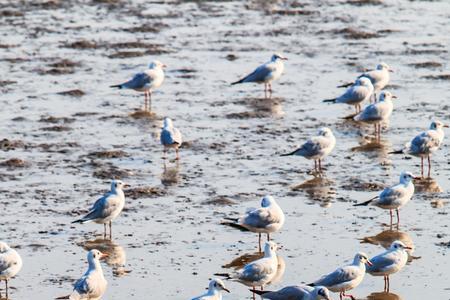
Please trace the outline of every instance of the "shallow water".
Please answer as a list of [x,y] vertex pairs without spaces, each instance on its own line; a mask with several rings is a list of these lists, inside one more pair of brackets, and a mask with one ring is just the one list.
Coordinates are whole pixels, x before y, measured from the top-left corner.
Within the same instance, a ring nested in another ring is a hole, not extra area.
[[[286,265],[282,280],[269,288],[312,281],[348,261],[361,249],[371,256],[382,252],[387,243],[373,237],[387,231],[388,213],[374,208],[353,207],[351,203],[372,198],[384,186],[396,183],[401,170],[419,171],[418,159],[388,155],[426,127],[434,117],[449,123],[447,99],[450,95],[448,80],[448,23],[450,3],[443,1],[330,1],[168,2],[96,0],[82,1],[0,2],[0,39],[1,140],[0,162],[18,158],[0,166],[0,207],[3,211],[1,238],[18,248],[24,260],[24,268],[12,284],[11,299],[49,299],[69,293],[73,282],[86,270],[85,251],[101,237],[102,226],[93,224],[73,225],[69,223],[84,212],[109,185],[110,177],[119,176],[134,186],[127,193],[126,209],[114,224],[112,251],[118,251],[118,263],[103,265],[109,285],[105,299],[144,298],[185,299],[202,293],[213,273],[228,271],[221,268],[236,258],[256,251],[257,236],[220,226],[220,219],[259,205],[261,195],[273,194],[287,214],[285,228],[274,236]],[[353,293],[362,299],[419,299],[432,295],[437,299],[450,299],[449,252],[449,194],[448,142],[433,158],[433,180],[419,184],[417,196],[401,211],[401,234],[415,245],[412,262],[401,272],[391,277],[391,296],[381,295],[383,279],[368,276]],[[390,90],[398,97],[389,130],[383,132],[382,145],[370,146],[371,128],[340,119],[353,111],[348,107],[323,104],[320,100],[336,96],[343,91],[334,86],[351,80],[363,69],[372,67],[382,60],[394,67]],[[143,102],[143,97],[131,91],[114,91],[107,86],[123,81],[156,58],[169,65],[165,84],[153,97],[154,118],[137,118],[133,113]],[[335,150],[325,162],[327,178],[315,179],[309,172],[313,164],[301,158],[277,156],[302,143],[321,126],[330,126],[339,140]],[[289,57],[283,78],[275,85],[272,99],[264,99],[262,86],[228,84],[268,59],[275,50]],[[180,164],[170,161],[164,166],[157,137],[163,116],[170,116],[187,140]],[[226,283],[233,292],[224,299],[251,298],[251,294],[240,283]],[[78,89],[73,96],[58,93]],[[101,155],[95,151],[124,151]]]

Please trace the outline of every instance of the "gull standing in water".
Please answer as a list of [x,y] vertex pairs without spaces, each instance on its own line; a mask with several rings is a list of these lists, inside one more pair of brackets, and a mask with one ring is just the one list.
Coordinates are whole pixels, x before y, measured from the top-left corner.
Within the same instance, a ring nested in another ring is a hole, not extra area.
[[160,134],[160,141],[161,143],[164,147],[164,160],[166,157],[166,153],[167,149],[174,148],[176,152],[176,160],[179,160],[179,147],[181,146],[182,142],[182,136],[179,130],[173,126],[173,123],[171,119],[165,116],[164,120],[164,124]]
[[388,120],[391,115],[393,110],[393,106],[392,99],[397,97],[392,95],[389,91],[383,91],[380,95],[380,101],[369,105],[360,113],[354,117],[354,120],[375,125],[375,136],[379,141],[381,138],[381,129],[382,123]]
[[342,103],[354,106],[357,114],[361,111],[361,103],[366,100],[369,100],[372,94],[373,94],[374,88],[369,78],[365,77],[360,77],[362,78],[357,79],[353,85],[347,89],[345,93],[340,96],[336,98],[332,99],[323,100],[323,102]]
[[142,72],[135,74],[132,79],[131,79],[125,83],[109,86],[113,88],[126,89],[131,89],[140,92],[144,92],[145,101],[144,104],[144,111],[151,111],[151,97],[152,91],[160,87],[164,80],[164,73],[163,69],[166,65],[157,60],[155,60],[149,64],[148,69]]
[[394,241],[388,250],[370,259],[372,266],[367,267],[366,272],[374,276],[384,276],[384,291],[389,292],[390,285],[389,276],[401,270],[406,264],[408,260],[408,254],[407,250],[412,250],[412,248],[406,246],[403,242],[399,241]]
[[222,291],[230,292],[225,286],[222,280],[218,279],[212,279],[209,283],[208,292],[200,296],[194,298],[191,300],[222,300]]
[[412,155],[421,158],[421,177],[424,178],[424,169],[423,162],[426,157],[428,161],[428,178],[432,177],[431,176],[431,155],[440,148],[444,138],[444,133],[443,129],[444,127],[448,128],[448,125],[444,124],[440,121],[436,120],[431,123],[429,130],[423,132],[419,134],[410,142],[406,144],[404,149],[398,151],[390,152],[390,154],[400,154],[404,153]]
[[88,269],[84,275],[80,279],[76,281],[73,292],[69,296],[65,296],[56,298],[57,299],[84,300],[98,300],[102,297],[106,290],[107,286],[107,282],[104,276],[100,262],[100,259],[106,258],[109,255],[104,254],[97,250],[94,249],[89,251],[87,256],[88,264]]
[[321,162],[325,157],[331,153],[335,146],[336,142],[334,135],[330,128],[324,127],[319,129],[317,136],[312,137],[299,148],[292,152],[285,154],[280,155],[283,156],[289,156],[291,155],[302,156],[310,160],[314,160],[314,170],[319,173],[322,172],[322,166]]
[[222,222],[221,224],[237,228],[241,230],[257,233],[259,238],[258,240],[259,250],[261,253],[261,233],[267,233],[267,240],[270,241],[270,234],[279,231],[285,223],[285,216],[283,211],[272,196],[265,196],[261,201],[261,207],[250,211],[238,218],[224,218],[233,222]]
[[327,287],[330,291],[335,292],[339,292],[341,300],[345,297],[349,297],[353,300],[355,300],[354,296],[345,293],[345,292],[355,288],[361,283],[363,279],[366,272],[366,264],[370,266],[372,264],[365,253],[359,252],[355,256],[352,264],[337,269],[333,272],[329,274],[324,276],[318,280],[308,286],[323,286]]
[[393,211],[395,208],[397,215],[397,229],[400,222],[399,209],[408,203],[412,197],[414,193],[414,187],[413,180],[415,177],[409,172],[402,172],[400,176],[400,183],[393,186],[386,188],[377,196],[367,201],[353,205],[356,206],[362,206],[373,205],[381,208],[390,210],[390,225],[392,228],[393,220]]
[[312,287],[304,285],[299,286],[289,286],[281,289],[277,291],[262,291],[254,290],[255,293],[262,296],[262,298],[273,300],[331,300],[329,291],[326,287],[322,286]]
[[[390,75],[389,73],[394,71],[390,68],[390,66],[383,62],[377,65],[375,70],[368,71],[360,75],[358,78],[365,77],[370,79],[372,84],[374,88],[374,99],[376,102],[376,94],[378,93],[385,88],[388,84],[390,79]],[[342,85],[337,87],[347,87],[351,85],[352,84],[346,84]]]
[[[8,281],[16,275],[20,271],[22,267],[22,260],[19,254],[15,250],[11,248],[4,242],[0,240],[0,282],[5,280],[5,288],[6,298],[8,298]],[[1,299],[1,292],[0,297]]]
[[258,83],[264,83],[264,89],[266,95],[268,90],[271,96],[272,92],[272,81],[278,80],[281,76],[284,70],[284,65],[283,61],[288,59],[280,54],[277,53],[272,55],[271,60],[255,69],[252,73],[237,81],[230,84],[233,85],[243,83],[253,82]]
[[239,282],[247,286],[252,287],[254,291],[257,286],[262,288],[271,281],[276,276],[278,264],[277,254],[276,253],[277,247],[276,243],[271,241],[265,243],[264,253],[264,257],[261,258],[246,265],[235,273],[231,274],[214,274],[220,276],[224,276],[228,279]]
[[82,218],[72,222],[73,223],[80,223],[82,224],[90,222],[94,222],[100,224],[104,224],[104,235],[106,238],[107,231],[106,226],[109,222],[110,234],[109,234],[112,239],[112,222],[121,212],[124,206],[125,202],[125,197],[124,193],[122,189],[130,186],[119,180],[113,180],[111,184],[111,190],[104,195],[96,201],[89,212]]

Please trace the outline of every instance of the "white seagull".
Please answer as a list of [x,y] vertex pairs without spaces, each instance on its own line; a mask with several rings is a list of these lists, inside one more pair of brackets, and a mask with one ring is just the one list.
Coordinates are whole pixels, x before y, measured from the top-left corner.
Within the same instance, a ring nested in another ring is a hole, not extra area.
[[267,284],[271,282],[276,275],[278,266],[278,261],[276,252],[277,248],[276,243],[270,241],[266,242],[264,250],[264,257],[250,263],[246,265],[235,273],[231,274],[215,274],[221,276],[225,276],[229,279],[239,282],[247,286],[252,287],[254,291],[256,286],[263,288]]
[[[377,65],[375,70],[368,71],[360,75],[358,78],[365,77],[369,78],[374,88],[374,95],[376,101],[376,94],[380,92],[382,90],[388,85],[390,78],[390,72],[393,72],[392,68],[388,65],[387,64],[382,62],[383,63],[381,63]],[[350,84],[346,84],[339,86],[340,87],[348,87],[349,85]]]
[[106,290],[107,286],[107,282],[104,276],[100,262],[100,260],[108,256],[95,249],[89,251],[87,256],[88,264],[88,269],[84,275],[80,279],[75,282],[73,292],[68,296],[59,297],[55,299],[85,300],[98,300],[102,297]]
[[402,242],[397,240],[393,242],[388,250],[370,259],[372,266],[366,267],[366,272],[374,276],[384,276],[384,291],[389,292],[390,283],[389,278],[390,275],[399,272],[406,264],[408,260],[408,254],[407,250],[412,250],[412,248],[407,246]]
[[311,286],[323,286],[327,287],[330,291],[335,292],[339,292],[341,300],[345,297],[349,297],[353,300],[355,300],[354,296],[345,293],[345,292],[355,288],[361,283],[363,279],[366,272],[366,264],[370,265],[372,264],[365,253],[359,252],[355,256],[352,264],[337,269],[333,272],[329,274],[324,276],[310,285]]
[[283,61],[288,59],[280,54],[276,53],[272,55],[272,56],[270,61],[262,65],[255,69],[252,73],[237,81],[232,83],[232,85],[243,83],[253,82],[258,83],[264,83],[264,88],[266,94],[269,90],[270,95],[272,92],[272,84],[271,86],[272,81],[278,80],[281,76],[284,70],[284,65]]
[[424,170],[423,163],[425,157],[428,161],[428,177],[431,178],[431,155],[440,148],[444,138],[444,133],[443,129],[444,127],[448,128],[448,125],[444,124],[440,121],[436,120],[431,123],[429,130],[422,132],[415,137],[412,141],[406,144],[404,149],[398,151],[390,152],[390,154],[400,154],[404,153],[412,155],[421,158],[421,177],[424,178]]
[[208,292],[200,296],[194,298],[191,300],[222,300],[222,291],[230,292],[225,286],[222,280],[218,279],[212,279],[209,283]]
[[331,300],[329,291],[326,287],[322,286],[312,287],[305,285],[298,286],[288,286],[281,289],[277,291],[262,291],[254,290],[255,293],[262,296],[262,298],[273,300]]
[[357,114],[361,111],[361,103],[366,100],[369,100],[373,93],[374,88],[369,78],[365,77],[360,77],[362,78],[358,78],[354,84],[346,90],[346,92],[340,96],[336,98],[332,99],[323,100],[323,102],[342,103],[354,106]]
[[379,102],[374,103],[367,106],[364,110],[354,117],[354,120],[375,125],[375,135],[377,139],[381,139],[381,124],[387,121],[391,115],[393,110],[392,98],[398,98],[387,91],[383,91],[380,95],[380,99]]
[[[19,254],[15,250],[11,248],[4,242],[0,240],[0,281],[5,281],[5,288],[6,298],[8,298],[8,281],[15,276],[21,270],[22,266],[22,260]],[[1,294],[0,297],[1,299]]]
[[173,123],[171,119],[165,116],[164,120],[164,124],[160,134],[160,141],[161,143],[164,147],[164,160],[166,157],[166,153],[167,149],[174,148],[175,148],[176,152],[176,160],[179,160],[179,147],[181,146],[182,142],[182,136],[179,130],[173,126]]
[[106,226],[109,222],[110,234],[110,239],[112,236],[112,221],[120,214],[123,209],[125,202],[125,197],[124,193],[122,189],[130,186],[119,180],[113,180],[111,184],[111,190],[104,195],[96,201],[89,212],[82,218],[72,222],[73,223],[80,223],[82,224],[90,222],[94,222],[100,224],[104,224],[104,235],[106,238]]
[[285,216],[283,211],[273,197],[267,195],[261,199],[261,207],[257,209],[251,210],[238,218],[225,218],[233,222],[222,222],[221,224],[237,228],[241,230],[255,232],[253,233],[258,233],[259,251],[261,251],[261,233],[267,233],[267,240],[270,241],[270,234],[279,231],[285,223]]
[[310,160],[314,160],[314,170],[322,173],[322,166],[321,162],[325,157],[329,155],[334,148],[336,144],[336,140],[332,130],[326,127],[324,127],[319,129],[317,136],[312,137],[299,148],[292,152],[285,154],[280,155],[283,156],[288,156],[293,155],[302,156]]
[[125,89],[131,89],[140,92],[144,92],[145,101],[144,104],[144,111],[151,110],[151,97],[152,91],[160,87],[164,80],[164,73],[163,69],[166,65],[157,60],[155,60],[149,64],[148,69],[142,72],[135,74],[132,79],[124,83],[110,86],[110,87],[114,88]]
[[393,223],[393,210],[395,209],[397,213],[397,228],[400,222],[399,213],[399,209],[408,203],[412,197],[414,193],[415,187],[414,189],[413,179],[415,179],[412,173],[408,172],[401,172],[399,183],[391,187],[386,188],[377,196],[367,201],[353,205],[356,206],[362,206],[373,205],[381,208],[390,210],[390,222],[391,228]]

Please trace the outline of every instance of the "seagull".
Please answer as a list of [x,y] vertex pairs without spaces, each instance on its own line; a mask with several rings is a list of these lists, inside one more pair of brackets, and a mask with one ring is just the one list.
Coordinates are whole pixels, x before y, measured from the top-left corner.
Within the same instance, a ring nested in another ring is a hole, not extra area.
[[[360,75],[358,78],[365,77],[370,79],[372,84],[373,84],[374,90],[374,97],[376,101],[376,94],[378,93],[386,87],[389,82],[390,78],[390,72],[393,72],[393,70],[388,64],[381,62],[383,63],[381,63],[377,65],[375,70],[368,71]],[[342,85],[337,87],[348,87],[349,85],[350,84],[346,84]]]
[[265,243],[264,253],[264,257],[261,258],[246,265],[235,273],[231,274],[214,274],[220,276],[224,276],[228,279],[239,282],[247,286],[252,287],[254,291],[256,286],[260,286],[262,288],[267,284],[273,280],[277,273],[278,261],[276,252],[277,248],[277,244],[271,241]]
[[380,95],[380,101],[375,103],[368,105],[364,110],[354,117],[354,120],[375,125],[375,135],[377,139],[381,139],[381,123],[387,121],[391,115],[393,110],[392,98],[398,98],[387,91],[383,91]]
[[[8,281],[15,276],[21,270],[22,266],[22,260],[19,254],[13,249],[8,246],[6,242],[0,241],[0,283],[3,279],[5,282],[5,288],[6,298],[8,298]],[[1,294],[0,297],[1,299]]]
[[288,59],[280,54],[276,53],[272,55],[272,56],[270,61],[262,65],[255,69],[252,73],[237,81],[230,84],[232,85],[249,82],[264,83],[264,89],[266,95],[268,90],[271,95],[272,93],[272,87],[271,82],[279,79],[284,71],[284,65],[283,61]]
[[106,238],[106,224],[109,223],[110,233],[110,238],[112,238],[112,222],[121,212],[124,206],[125,202],[125,197],[124,193],[122,189],[130,186],[119,180],[113,180],[111,184],[111,190],[105,194],[95,202],[88,214],[81,218],[71,223],[80,223],[82,224],[90,222],[94,222],[100,224],[104,224],[104,235]]
[[406,264],[408,260],[408,254],[407,250],[412,250],[412,248],[407,246],[402,242],[397,240],[393,242],[388,250],[370,259],[372,266],[367,267],[366,272],[374,276],[384,276],[384,284],[385,282],[384,290],[389,293],[389,288],[390,284],[389,277],[392,274],[396,273],[402,269]]
[[355,288],[361,283],[363,279],[366,272],[366,264],[370,266],[372,264],[365,253],[359,252],[355,256],[352,264],[337,269],[333,272],[329,274],[324,276],[318,280],[308,286],[323,286],[327,287],[330,291],[335,292],[339,292],[341,300],[345,297],[349,297],[353,300],[355,300],[354,296],[345,293],[345,292]]
[[373,205],[381,208],[390,210],[390,222],[391,228],[393,223],[393,211],[395,208],[397,215],[397,228],[400,222],[399,213],[399,209],[408,203],[412,197],[414,193],[414,188],[413,179],[417,179],[412,173],[408,172],[401,172],[399,183],[391,187],[386,188],[377,196],[367,201],[353,205],[356,206],[362,206]]
[[331,300],[329,291],[326,287],[322,286],[312,287],[304,285],[299,286],[288,286],[281,289],[277,291],[262,291],[254,290],[255,293],[262,296],[262,298],[274,300]]
[[404,153],[412,155],[421,158],[421,177],[424,178],[424,171],[423,162],[426,157],[428,161],[428,178],[432,177],[431,176],[431,155],[440,148],[444,138],[444,134],[443,127],[448,128],[449,126],[445,124],[438,120],[431,122],[429,130],[422,132],[415,137],[412,141],[406,144],[404,149],[397,151],[390,152],[390,154],[400,154]]
[[258,233],[259,249],[261,253],[261,233],[267,233],[267,240],[270,241],[270,234],[279,231],[285,223],[285,216],[283,211],[272,196],[267,195],[261,199],[261,207],[257,209],[251,210],[238,218],[227,218],[225,219],[233,222],[224,221],[221,224],[237,228],[241,230],[255,232],[253,233]]
[[89,266],[87,271],[80,279],[76,281],[73,292],[69,296],[65,296],[56,298],[57,299],[84,300],[97,300],[101,299],[106,290],[107,286],[107,282],[104,276],[100,262],[100,259],[106,258],[108,255],[101,252],[95,249],[88,251],[87,259]]
[[208,292],[200,296],[194,298],[191,300],[222,300],[222,291],[230,292],[225,286],[222,280],[218,279],[212,279],[209,283]]
[[354,106],[357,114],[361,111],[361,103],[366,100],[369,100],[372,94],[373,94],[374,88],[369,78],[365,77],[359,77],[356,81],[352,86],[347,89],[345,93],[340,96],[336,98],[332,99],[323,100],[323,102],[342,103]]
[[288,156],[293,155],[302,156],[308,159],[314,159],[314,170],[320,173],[322,170],[321,160],[331,153],[335,146],[336,142],[335,137],[330,128],[323,127],[318,130],[318,135],[312,137],[299,148],[292,152],[285,154],[280,155],[283,156]]
[[179,147],[181,146],[182,142],[182,136],[179,130],[173,126],[173,123],[171,119],[165,116],[164,120],[164,124],[160,134],[160,141],[161,143],[164,147],[164,160],[165,158],[167,149],[171,148],[175,148],[176,152],[176,160],[179,160]]
[[135,74],[132,79],[124,83],[110,86],[111,88],[128,89],[132,89],[139,92],[144,92],[145,99],[144,106],[144,111],[151,111],[151,97],[152,91],[160,87],[164,80],[164,72],[163,68],[167,67],[166,65],[157,60],[150,62],[148,69],[142,72]]

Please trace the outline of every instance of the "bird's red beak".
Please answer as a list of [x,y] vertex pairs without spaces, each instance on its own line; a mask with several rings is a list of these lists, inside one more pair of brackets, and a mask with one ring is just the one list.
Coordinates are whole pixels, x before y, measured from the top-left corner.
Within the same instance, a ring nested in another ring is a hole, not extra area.
[[370,266],[373,266],[373,262],[372,264],[369,260],[367,260],[367,264]]
[[105,259],[110,256],[109,255],[109,254],[106,253],[102,253],[100,257],[100,259]]

